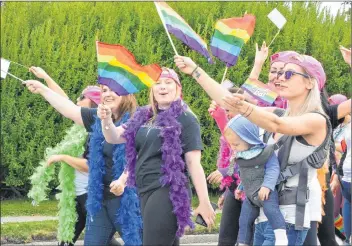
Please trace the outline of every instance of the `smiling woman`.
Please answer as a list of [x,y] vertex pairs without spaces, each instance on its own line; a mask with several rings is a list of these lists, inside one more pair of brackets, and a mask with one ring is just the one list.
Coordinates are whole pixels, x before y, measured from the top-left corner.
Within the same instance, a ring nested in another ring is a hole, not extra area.
[[[64,116],[85,127],[87,131],[91,133],[89,148],[90,155],[88,160],[89,172],[88,195],[86,206],[87,210],[86,231],[84,240],[86,245],[107,245],[117,230],[126,245],[141,245],[141,233],[142,227],[140,214],[139,201],[134,188],[125,188],[127,175],[123,174],[125,159],[125,144],[115,145],[106,142],[102,133],[102,126],[101,122],[97,116],[97,109],[84,108],[80,100],[81,106],[76,105],[71,101],[53,91],[38,81],[32,80],[24,82],[31,92],[42,96],[59,112]],[[136,101],[133,95],[119,96],[107,86],[101,85],[103,107],[107,108],[112,112],[111,125],[120,125],[126,122],[136,109]]]
[[[137,186],[141,201],[141,206],[143,221],[143,245],[179,245],[179,239],[183,234],[186,226],[193,226],[191,219],[191,200],[188,173],[190,173],[199,198],[200,203],[194,214],[201,214],[209,227],[214,224],[215,214],[209,200],[204,172],[200,163],[202,145],[199,122],[195,116],[181,99],[181,93],[182,87],[178,76],[173,69],[163,68],[160,78],[152,87],[150,91],[150,105],[139,108],[130,120],[123,126],[107,128],[103,131],[106,141],[113,143],[119,143],[126,142],[128,181],[129,186]],[[112,125],[111,109],[100,107],[97,112],[104,125]]]

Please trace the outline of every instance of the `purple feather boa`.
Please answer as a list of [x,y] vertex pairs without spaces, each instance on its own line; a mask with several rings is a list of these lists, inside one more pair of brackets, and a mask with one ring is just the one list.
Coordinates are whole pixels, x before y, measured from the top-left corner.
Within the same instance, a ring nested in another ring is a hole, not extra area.
[[[161,147],[163,163],[161,167],[162,176],[160,179],[161,186],[170,186],[170,191],[169,196],[173,206],[173,211],[176,216],[178,228],[176,234],[177,237],[181,237],[184,233],[186,226],[195,227],[191,219],[191,206],[187,186],[188,179],[184,173],[185,168],[185,164],[181,156],[183,151],[180,138],[181,132],[181,124],[176,120],[180,115],[187,110],[187,106],[180,99],[171,104],[169,109],[159,113],[155,120],[154,125],[161,127],[160,136],[162,139],[162,147]],[[136,184],[135,175],[135,171],[137,155],[135,147],[135,137],[140,127],[150,119],[153,114],[149,105],[138,109],[133,118],[128,122],[123,137],[127,140],[126,151],[127,169],[129,173],[127,185],[134,187]]]

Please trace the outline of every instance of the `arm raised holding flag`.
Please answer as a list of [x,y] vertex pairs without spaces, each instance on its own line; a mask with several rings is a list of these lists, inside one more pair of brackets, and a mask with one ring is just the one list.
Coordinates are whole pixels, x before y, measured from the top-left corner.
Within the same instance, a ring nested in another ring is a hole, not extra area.
[[50,89],[66,98],[69,98],[62,88],[45,72],[42,68],[33,66],[29,68],[29,71],[33,73],[37,78],[44,79],[46,83]]

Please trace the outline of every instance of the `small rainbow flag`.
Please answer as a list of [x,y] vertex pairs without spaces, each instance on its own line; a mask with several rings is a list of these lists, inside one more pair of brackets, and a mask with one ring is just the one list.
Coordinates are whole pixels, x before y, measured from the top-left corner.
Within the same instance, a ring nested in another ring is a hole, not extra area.
[[198,52],[207,58],[209,63],[213,62],[212,61],[211,57],[207,49],[207,45],[205,41],[193,30],[181,16],[176,12],[165,2],[155,2],[156,8],[158,8],[160,12],[160,17],[165,25],[169,33],[173,34],[177,38],[192,49]]
[[255,16],[248,14],[241,18],[233,18],[223,19],[216,22],[214,34],[211,41],[211,48],[212,54],[218,58],[225,63],[227,67],[234,66],[237,62],[243,44],[247,42],[250,38],[254,31],[256,21]]
[[162,71],[159,65],[155,64],[144,66],[138,64],[135,59],[132,53],[122,45],[109,44],[97,41],[96,44],[98,64],[98,84],[107,85],[108,87],[119,95],[124,95],[133,94],[152,86],[158,79]]
[[336,228],[340,231],[341,234],[345,236],[344,228],[344,224],[342,216],[340,214],[336,217],[335,217],[334,221],[335,227]]
[[269,89],[267,85],[266,85],[262,82],[258,80],[247,79],[247,81],[240,87],[247,92],[253,97],[264,104],[269,106],[272,105],[278,96],[279,95],[275,92]]

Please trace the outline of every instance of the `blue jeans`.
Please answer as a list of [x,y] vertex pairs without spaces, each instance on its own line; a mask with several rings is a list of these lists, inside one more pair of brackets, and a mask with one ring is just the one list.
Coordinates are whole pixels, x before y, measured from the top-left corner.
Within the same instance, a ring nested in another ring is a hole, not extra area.
[[[239,230],[238,243],[246,244],[250,244],[253,233],[253,226],[255,219],[259,216],[260,208],[255,206],[251,204],[249,200],[246,198],[243,203],[240,216],[239,223],[240,227]],[[273,230],[280,229],[285,229],[285,221],[283,216],[279,208],[278,192],[276,190],[270,192],[269,198],[263,202],[263,207],[264,213],[268,219],[269,222],[273,229]]]
[[266,246],[271,246],[275,245],[275,235],[271,226],[269,222],[267,221],[265,222],[259,223],[255,225],[255,227],[254,240],[253,245],[257,246],[261,245]]
[[343,198],[344,201],[342,213],[343,214],[344,228],[346,237],[346,241],[349,242],[352,231],[351,224],[351,184],[350,182],[342,181],[342,185],[343,187],[342,192],[344,199]]
[[116,231],[122,236],[121,231],[121,227],[116,221],[116,216],[118,209],[120,206],[121,197],[117,197],[112,199],[106,200],[103,201],[101,210],[92,218],[87,215],[86,224],[86,230],[84,240],[84,245],[109,245],[111,239]]
[[[266,222],[262,222],[258,224],[256,224],[255,229],[254,240],[254,244],[252,244],[256,246],[261,245],[275,245],[275,236],[272,228],[269,222],[267,220]],[[288,245],[291,246],[299,246],[303,245],[306,236],[308,231],[308,228],[303,228],[305,229],[301,231],[295,230],[295,226],[294,224],[286,223],[286,232],[288,240]]]
[[294,224],[286,223],[286,230],[288,241],[288,245],[291,246],[299,246],[303,245],[304,242],[309,229],[310,228],[304,228],[304,230],[295,230],[295,226]]

